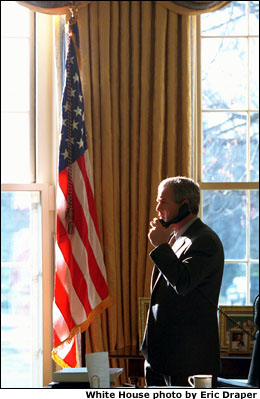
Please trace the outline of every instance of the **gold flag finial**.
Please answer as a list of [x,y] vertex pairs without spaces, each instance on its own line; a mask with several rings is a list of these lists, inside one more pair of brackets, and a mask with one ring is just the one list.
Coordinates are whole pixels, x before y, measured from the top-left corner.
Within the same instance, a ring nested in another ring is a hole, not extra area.
[[70,2],[71,6],[69,9],[70,13],[70,22],[72,22],[72,23],[76,21],[78,16],[78,8],[75,1],[72,1]]

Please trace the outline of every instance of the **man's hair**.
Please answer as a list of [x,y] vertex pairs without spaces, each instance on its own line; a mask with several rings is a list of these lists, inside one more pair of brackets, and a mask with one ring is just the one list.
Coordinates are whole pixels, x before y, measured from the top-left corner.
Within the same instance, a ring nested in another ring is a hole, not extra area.
[[172,187],[173,199],[175,202],[180,203],[185,200],[189,200],[189,207],[191,212],[197,215],[199,211],[200,199],[200,188],[199,184],[194,181],[190,178],[185,177],[181,176],[171,177],[164,180],[160,182],[158,189],[160,190],[166,187]]

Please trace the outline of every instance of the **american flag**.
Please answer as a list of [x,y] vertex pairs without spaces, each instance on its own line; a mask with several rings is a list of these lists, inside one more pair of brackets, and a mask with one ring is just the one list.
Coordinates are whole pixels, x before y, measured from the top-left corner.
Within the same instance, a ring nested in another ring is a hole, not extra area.
[[77,22],[74,18],[70,23],[70,32],[66,64],[66,81],[62,103],[62,124],[59,154],[59,171],[57,193],[57,222],[56,245],[56,263],[53,310],[53,343],[52,358],[62,367],[80,367],[77,351],[77,338],[79,334],[87,329],[92,320],[110,305],[106,273],[100,241],[97,216],[93,190],[93,186],[84,118],[84,111],[82,91],[78,65],[79,49],[79,38]]

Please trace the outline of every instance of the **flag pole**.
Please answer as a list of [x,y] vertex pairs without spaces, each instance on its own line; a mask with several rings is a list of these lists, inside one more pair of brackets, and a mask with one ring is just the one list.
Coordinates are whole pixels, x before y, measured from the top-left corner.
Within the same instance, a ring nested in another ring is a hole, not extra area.
[[[67,222],[67,228],[68,234],[72,235],[74,232],[73,207],[72,200],[72,137],[72,128],[71,130],[72,122],[72,107],[70,99],[70,96],[68,96],[68,160],[68,198],[67,207],[65,215]],[[72,25],[77,22],[78,16],[78,9],[73,0],[72,5],[69,10],[70,12],[69,22],[68,39],[68,73],[67,86],[69,93],[71,89],[70,72],[71,61],[70,42],[70,36],[73,36],[72,29]],[[75,334],[76,357],[76,361],[77,367],[82,367],[82,338],[80,330]]]
[[[68,182],[67,186],[68,191],[67,202],[67,208],[65,213],[65,217],[67,222],[67,228],[68,234],[72,235],[74,232],[73,208],[72,201],[72,157],[72,111],[71,98],[69,94],[68,99],[68,158]],[[71,75],[70,71],[71,67],[71,57],[70,38],[73,34],[72,29],[72,25],[77,22],[78,14],[78,9],[75,4],[73,0],[72,5],[69,10],[70,12],[69,22],[68,43],[68,53],[67,74],[68,78],[67,79],[67,85],[68,93],[71,93]]]
[[75,335],[76,349],[76,358],[78,367],[82,367],[82,350],[81,341],[82,339],[81,334],[80,332]]

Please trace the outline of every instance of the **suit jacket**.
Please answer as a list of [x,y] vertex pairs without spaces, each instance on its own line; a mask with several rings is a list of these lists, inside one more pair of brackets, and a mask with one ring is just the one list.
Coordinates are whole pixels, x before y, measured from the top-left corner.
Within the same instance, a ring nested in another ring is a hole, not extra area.
[[215,232],[198,218],[188,227],[183,236],[178,238],[172,247],[166,243],[155,248],[149,255],[155,264],[151,282],[151,298],[144,338],[141,348],[142,353],[154,371],[164,375],[174,375],[213,374],[215,378],[218,373],[220,360],[217,312],[217,307],[224,266],[224,253],[222,243]]

